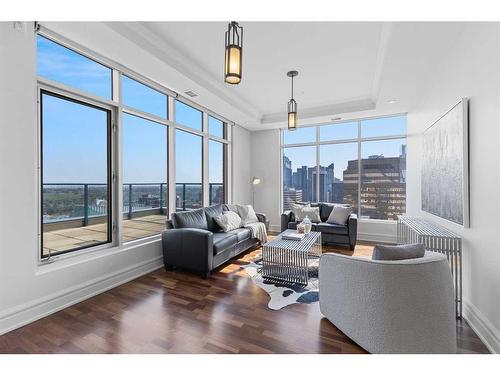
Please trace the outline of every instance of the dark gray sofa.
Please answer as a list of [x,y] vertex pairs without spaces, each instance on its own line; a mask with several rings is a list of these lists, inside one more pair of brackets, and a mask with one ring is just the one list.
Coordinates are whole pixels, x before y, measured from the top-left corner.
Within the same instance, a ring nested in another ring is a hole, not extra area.
[[[331,203],[311,203],[311,207],[319,207],[321,223],[313,223],[312,230],[321,232],[322,241],[324,244],[335,245],[344,245],[348,246],[352,251],[356,245],[357,235],[357,215],[353,213],[349,216],[347,224],[345,225],[328,224],[326,222],[334,206],[339,204]],[[281,216],[281,231],[288,229],[296,229],[297,225],[293,211],[285,211]],[[348,207],[350,205],[342,205]]]
[[[237,212],[236,206],[230,205],[214,205],[209,207],[189,211],[172,213],[171,220],[167,220],[167,229],[162,232],[162,241],[164,265],[167,270],[177,267],[201,273],[204,278],[208,277],[211,271],[241,253],[260,244],[257,239],[251,237],[250,229],[240,228],[224,233],[212,218],[219,215],[224,211],[231,210]],[[268,229],[269,223],[264,214],[257,214],[259,221],[265,223]]]

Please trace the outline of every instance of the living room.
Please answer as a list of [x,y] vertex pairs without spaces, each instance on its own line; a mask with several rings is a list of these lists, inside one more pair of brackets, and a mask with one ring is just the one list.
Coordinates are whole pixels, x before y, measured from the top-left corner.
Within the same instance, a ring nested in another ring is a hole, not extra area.
[[463,16],[426,20],[425,16],[360,19],[273,18],[247,17],[236,11],[233,19],[182,16],[174,20],[94,20],[88,15],[78,23],[62,13],[60,21],[33,21],[42,18],[15,13],[0,21],[1,88],[0,169],[1,179],[0,256],[0,360],[11,354],[394,354],[477,354],[500,353],[500,278],[496,236],[499,180],[500,22],[467,22]]

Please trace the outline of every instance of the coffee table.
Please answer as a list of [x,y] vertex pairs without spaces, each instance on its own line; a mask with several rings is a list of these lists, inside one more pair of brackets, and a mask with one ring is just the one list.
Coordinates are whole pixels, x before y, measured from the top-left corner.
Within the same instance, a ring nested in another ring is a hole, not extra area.
[[293,230],[286,230],[272,240],[263,245],[262,256],[262,278],[280,281],[293,284],[308,285],[308,267],[310,259],[319,259],[322,252],[321,237],[321,232],[311,232],[299,241],[282,239],[283,234],[296,232]]

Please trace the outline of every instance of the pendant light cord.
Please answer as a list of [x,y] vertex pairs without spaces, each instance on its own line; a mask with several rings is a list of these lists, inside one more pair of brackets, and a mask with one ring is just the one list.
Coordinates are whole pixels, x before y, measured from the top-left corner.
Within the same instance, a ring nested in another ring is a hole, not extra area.
[[294,76],[292,74],[291,80],[292,78],[292,83],[291,87],[292,89],[291,98],[293,101],[293,80]]

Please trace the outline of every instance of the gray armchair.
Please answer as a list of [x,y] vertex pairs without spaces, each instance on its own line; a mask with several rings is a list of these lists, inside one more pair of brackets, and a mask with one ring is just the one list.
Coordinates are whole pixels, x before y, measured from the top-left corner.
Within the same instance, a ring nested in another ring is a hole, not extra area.
[[331,253],[324,253],[320,260],[319,284],[320,294],[320,310],[333,324],[364,349],[372,353],[456,353],[456,324],[453,282],[447,259],[444,255],[426,251],[424,258],[394,261],[377,261],[369,259],[352,257]]

